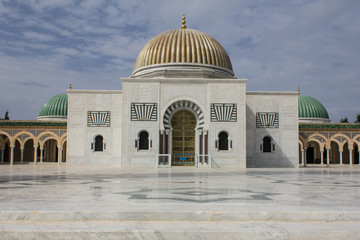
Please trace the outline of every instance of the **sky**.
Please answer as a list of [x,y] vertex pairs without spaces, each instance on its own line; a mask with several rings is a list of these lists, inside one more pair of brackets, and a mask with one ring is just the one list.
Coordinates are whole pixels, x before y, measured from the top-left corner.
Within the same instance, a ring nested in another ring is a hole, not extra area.
[[328,111],[332,122],[337,122],[346,115],[351,123],[360,111],[359,99],[360,83],[360,0],[354,0],[227,0],[184,0],[180,1],[164,0],[113,0],[104,1],[94,0],[0,0],[0,119],[8,109],[11,120],[35,120],[43,104],[52,96],[65,92],[71,82],[73,89],[121,89],[121,77],[130,77],[137,55],[149,40],[162,32],[181,27],[181,14],[186,14],[187,27],[204,32],[215,38],[225,49],[230,56],[236,78],[247,79],[247,91],[296,91],[299,84],[302,95],[314,97],[322,103]]

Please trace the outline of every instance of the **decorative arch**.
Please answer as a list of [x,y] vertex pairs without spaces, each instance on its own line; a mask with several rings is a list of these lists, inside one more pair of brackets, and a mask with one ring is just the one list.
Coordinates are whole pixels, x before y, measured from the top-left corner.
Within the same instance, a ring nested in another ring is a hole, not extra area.
[[52,136],[51,136],[44,138],[44,139],[39,141],[39,144],[40,148],[43,148],[44,145],[47,141],[53,139],[51,140],[55,140],[57,144],[55,145],[58,146],[58,139]]
[[[31,133],[27,131],[21,131],[17,133],[14,136],[15,141],[19,141],[20,145],[20,149],[23,149],[27,141],[31,139],[35,144],[35,136]],[[26,138],[24,137],[25,135],[26,137]]]
[[321,143],[326,143],[327,139],[328,140],[324,135],[318,133],[314,133],[310,135],[307,138],[307,140],[308,142],[313,140],[315,139],[321,142],[322,140],[323,142]]
[[331,142],[330,140],[323,135],[318,133],[315,133],[311,134],[311,135],[307,137],[306,145],[308,146],[309,142],[312,141],[316,142],[318,143],[321,150],[324,150],[325,146]]
[[[353,137],[353,141],[358,142],[360,142],[360,134],[358,134]],[[358,141],[358,139],[359,139],[359,140]]]
[[360,145],[360,140],[357,139],[360,139],[360,134],[359,134],[354,137],[353,138],[353,143],[356,143],[359,147]]
[[65,133],[61,138],[60,143],[61,141],[61,145],[63,145],[67,140],[67,134]]
[[320,150],[324,150],[325,144],[325,142],[322,142],[316,138],[310,138],[312,139],[308,139],[307,144],[309,144],[309,142],[315,142],[319,144],[319,146]]
[[39,139],[45,135],[50,135],[57,139],[59,136],[53,132],[51,131],[43,131],[45,132],[41,132],[37,137]]
[[44,143],[48,140],[50,139],[54,139],[57,143],[57,146],[59,146],[61,142],[61,138],[53,132],[49,131],[45,131],[43,132],[36,137],[36,142],[38,142],[40,147],[41,148],[42,148]]
[[[339,147],[339,150],[342,151],[343,151],[343,148],[346,143],[348,143],[348,146],[352,145],[352,142],[350,138],[346,135],[341,133],[338,133],[334,135],[330,138],[330,142],[333,141],[337,143]],[[346,140],[340,142],[337,138],[340,138],[338,137],[343,138]]]
[[14,146],[15,144],[15,138],[14,138],[8,133],[6,131],[0,130],[0,134],[3,135],[5,135],[9,140],[9,144],[10,146]]
[[27,135],[33,138],[35,137],[32,133],[28,131],[23,130],[21,131],[16,133],[16,134],[12,137],[17,138],[22,135]]
[[177,110],[182,109],[187,109],[191,110],[195,114],[198,119],[198,122],[197,129],[200,130],[204,128],[204,115],[200,107],[195,103],[191,101],[187,100],[181,100],[175,102],[169,106],[165,112],[163,120],[164,128],[170,130],[170,123],[171,117]]

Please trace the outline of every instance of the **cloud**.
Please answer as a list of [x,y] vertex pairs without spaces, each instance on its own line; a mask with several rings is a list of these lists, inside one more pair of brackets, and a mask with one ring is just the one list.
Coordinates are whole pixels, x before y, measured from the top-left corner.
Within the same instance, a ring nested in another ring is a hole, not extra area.
[[30,40],[44,42],[54,41],[55,39],[55,37],[48,35],[40,33],[29,31],[23,33],[24,37]]

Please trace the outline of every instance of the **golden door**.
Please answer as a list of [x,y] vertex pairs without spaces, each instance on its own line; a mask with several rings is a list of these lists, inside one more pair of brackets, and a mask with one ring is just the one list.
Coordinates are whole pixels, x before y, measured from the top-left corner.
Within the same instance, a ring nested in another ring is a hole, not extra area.
[[171,120],[172,132],[172,150],[173,156],[172,160],[174,165],[195,165],[195,137],[196,117],[191,111],[187,110],[180,110],[174,114]]

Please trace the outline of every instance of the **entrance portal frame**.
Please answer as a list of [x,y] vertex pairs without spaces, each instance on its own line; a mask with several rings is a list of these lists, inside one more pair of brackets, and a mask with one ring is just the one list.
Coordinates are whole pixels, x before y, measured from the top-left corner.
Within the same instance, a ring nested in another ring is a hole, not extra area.
[[[167,143],[164,143],[164,146],[168,146],[164,153],[172,154],[172,134],[171,119],[175,113],[181,110],[187,110],[191,112],[195,115],[196,119],[196,127],[194,128],[195,134],[195,153],[198,157],[200,153],[199,147],[200,149],[200,145],[199,136],[204,132],[205,118],[202,110],[197,104],[190,100],[179,100],[174,102],[167,107],[163,116],[163,126],[165,129],[164,133],[168,136],[166,137]],[[208,147],[201,146],[205,149],[208,149]],[[202,154],[204,154],[204,150],[201,150]],[[162,136],[161,130],[160,133]],[[159,153],[162,154],[162,152]]]

